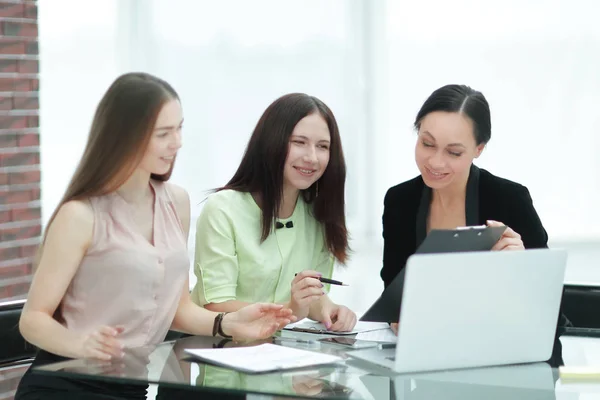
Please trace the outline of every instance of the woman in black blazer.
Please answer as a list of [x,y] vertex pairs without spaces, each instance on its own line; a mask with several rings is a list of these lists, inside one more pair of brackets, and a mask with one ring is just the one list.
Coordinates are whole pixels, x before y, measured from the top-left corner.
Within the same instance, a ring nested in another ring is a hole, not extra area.
[[[474,165],[473,160],[479,157],[491,136],[491,123],[489,106],[482,93],[463,85],[447,85],[433,92],[418,112],[414,125],[418,135],[415,151],[415,159],[421,175],[389,189],[385,197],[383,220],[384,254],[381,275],[386,288],[405,266],[407,260],[416,250],[431,229],[452,229],[459,226],[482,225],[507,225],[507,230],[492,250],[515,250],[547,247],[548,236],[535,209],[528,189],[523,185],[495,176],[489,172]],[[566,321],[561,315],[560,325]]]

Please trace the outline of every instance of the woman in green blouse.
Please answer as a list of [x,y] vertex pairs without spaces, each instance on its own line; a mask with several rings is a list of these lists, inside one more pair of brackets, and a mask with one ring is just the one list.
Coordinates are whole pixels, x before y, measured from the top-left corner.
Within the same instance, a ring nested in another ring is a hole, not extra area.
[[213,311],[233,312],[250,303],[269,301],[288,305],[298,319],[307,318],[321,322],[331,331],[350,331],[356,323],[356,315],[346,307],[333,303],[326,294],[328,288],[320,282],[319,277],[331,277],[335,260],[344,265],[348,257],[348,236],[345,223],[344,204],[345,164],[338,127],[332,111],[317,98],[299,93],[284,95],[272,103],[262,115],[251,137],[238,170],[227,184],[209,196],[197,222],[194,270],[198,280],[191,297],[195,302]]

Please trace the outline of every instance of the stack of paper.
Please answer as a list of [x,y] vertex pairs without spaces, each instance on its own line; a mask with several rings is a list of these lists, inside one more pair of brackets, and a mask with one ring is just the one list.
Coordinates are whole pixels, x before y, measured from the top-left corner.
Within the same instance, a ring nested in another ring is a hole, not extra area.
[[205,349],[186,349],[185,351],[193,356],[216,365],[230,368],[242,371],[248,373],[258,373],[288,369],[307,367],[317,365],[334,363],[343,360],[340,357],[324,354],[288,347],[269,344],[263,344],[258,346],[229,348]]

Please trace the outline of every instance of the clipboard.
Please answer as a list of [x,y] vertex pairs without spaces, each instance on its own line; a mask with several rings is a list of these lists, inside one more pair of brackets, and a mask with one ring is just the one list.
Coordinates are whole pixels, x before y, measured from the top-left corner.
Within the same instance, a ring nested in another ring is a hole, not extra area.
[[489,227],[484,225],[478,226],[461,227],[450,230],[431,230],[425,239],[417,249],[415,254],[450,253],[455,252],[489,251],[500,239],[506,228],[506,226]]
[[[483,225],[481,226],[462,227],[452,230],[432,230],[414,254],[450,253],[455,252],[488,251],[498,242],[507,226],[491,227]],[[398,322],[406,269],[403,267],[391,283],[359,320],[377,322]]]

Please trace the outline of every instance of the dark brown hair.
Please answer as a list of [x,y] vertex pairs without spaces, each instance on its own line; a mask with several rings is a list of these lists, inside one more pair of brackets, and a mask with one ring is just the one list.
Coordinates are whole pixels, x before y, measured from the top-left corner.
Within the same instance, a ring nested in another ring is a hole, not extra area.
[[475,140],[477,145],[483,144],[487,144],[491,138],[491,121],[490,108],[486,99],[482,93],[465,85],[451,84],[442,87],[436,90],[430,95],[422,106],[417,115],[414,124],[415,129],[419,131],[422,120],[430,113],[439,111],[464,114],[471,120],[473,124]]
[[283,196],[284,168],[288,153],[290,136],[298,122],[306,116],[317,113],[326,121],[330,134],[330,157],[329,162],[321,178],[314,184],[301,193],[306,203],[312,205],[311,213],[323,226],[327,247],[340,263],[346,263],[348,256],[348,234],[345,222],[345,200],[344,202],[346,169],[338,126],[332,111],[318,98],[301,93],[291,93],[278,98],[265,110],[253,132],[237,171],[227,184],[218,190],[228,189],[256,194],[260,197],[262,213],[262,241],[266,240],[271,232],[281,204]]
[[[88,139],[83,155],[62,199],[51,216],[47,225],[49,227],[61,206],[70,200],[80,200],[113,192],[127,180],[141,161],[152,134],[158,116],[163,106],[171,100],[179,100],[178,94],[168,83],[147,73],[127,73],[117,78],[109,88],[101,100],[95,112]],[[170,177],[174,163],[165,175],[151,175],[152,179],[167,181]],[[38,261],[42,252],[38,252]]]

